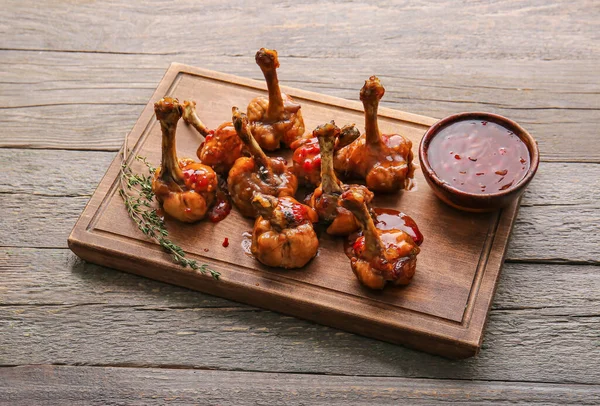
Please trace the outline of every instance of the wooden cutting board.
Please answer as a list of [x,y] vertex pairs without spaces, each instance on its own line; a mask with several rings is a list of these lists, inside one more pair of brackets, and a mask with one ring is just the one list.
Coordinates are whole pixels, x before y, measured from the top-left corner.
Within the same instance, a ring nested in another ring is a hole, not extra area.
[[[376,198],[373,206],[395,208],[408,214],[417,222],[424,237],[415,277],[408,287],[389,287],[381,292],[373,292],[362,287],[355,278],[343,250],[343,239],[321,235],[319,253],[304,269],[284,270],[265,267],[249,256],[242,246],[248,242],[242,234],[252,230],[252,221],[241,217],[235,210],[221,223],[202,222],[192,225],[166,221],[171,238],[185,249],[188,256],[222,273],[219,282],[196,271],[175,266],[160,247],[145,238],[128,217],[121,199],[116,191],[120,160],[117,156],[78,220],[68,240],[70,248],[79,256],[88,261],[219,296],[292,315],[363,335],[411,347],[452,358],[475,356],[481,346],[484,329],[512,227],[518,210],[519,201],[498,212],[485,214],[464,213],[448,207],[436,198],[417,168],[415,190]],[[231,119],[231,106],[239,106],[243,111],[253,97],[266,93],[266,85],[261,82],[178,64],[172,64],[128,137],[128,147],[136,154],[146,156],[155,166],[160,163],[161,130],[153,112],[153,103],[164,96],[196,100],[199,115],[211,129]],[[284,91],[300,102],[307,130],[333,119],[340,126],[353,122],[363,129],[364,117],[361,103],[285,87]],[[380,127],[383,133],[399,133],[412,140],[415,157],[421,137],[435,119],[380,107]],[[177,145],[179,157],[193,157],[202,138],[181,120],[178,129]],[[141,164],[132,163],[134,170],[142,172]],[[229,239],[229,247],[223,247],[224,238]]]

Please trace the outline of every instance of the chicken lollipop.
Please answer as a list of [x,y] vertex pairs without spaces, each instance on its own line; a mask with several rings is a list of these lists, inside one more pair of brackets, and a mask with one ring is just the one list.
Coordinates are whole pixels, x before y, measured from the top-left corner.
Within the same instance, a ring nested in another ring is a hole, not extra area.
[[214,202],[217,185],[217,174],[208,166],[195,162],[191,159],[178,159],[176,152],[176,130],[177,124],[182,114],[182,109],[177,99],[166,97],[155,103],[155,114],[161,125],[162,135],[162,159],[161,166],[156,170],[152,183],[152,189],[158,201],[162,206],[165,213],[183,222],[194,222],[204,218],[208,210]]
[[356,185],[350,186],[343,184],[337,177],[334,171],[333,164],[333,156],[334,144],[340,134],[340,129],[332,122],[318,127],[312,132],[317,138],[320,146],[321,162],[321,183],[315,190],[310,200],[310,206],[314,208],[319,216],[320,220],[328,224],[327,233],[331,235],[347,235],[359,229],[360,226],[353,214],[338,204],[341,194],[350,187],[363,189],[363,193],[367,204],[372,200],[373,194],[363,186]]
[[383,289],[387,282],[396,285],[408,285],[415,273],[417,257],[420,250],[411,237],[404,231],[396,229],[383,230],[377,229],[371,216],[365,200],[365,194],[359,189],[350,189],[342,194],[341,201],[342,206],[352,212],[361,225],[363,233],[353,244],[351,252],[351,267],[358,280],[364,285],[372,289]]
[[197,151],[197,156],[203,164],[210,166],[219,174],[227,174],[237,159],[243,155],[244,148],[244,144],[238,136],[231,122],[222,123],[216,130],[209,130],[200,119],[196,111],[196,102],[192,101],[184,101],[183,106],[183,118],[185,122],[193,126],[199,133],[205,137],[204,141],[199,147]]
[[[294,152],[292,160],[294,172],[302,184],[316,186],[320,183],[321,177],[321,156],[319,142],[315,133],[313,132],[310,137],[304,137],[293,142],[290,147]],[[353,124],[344,126],[338,133],[335,140],[335,146],[333,150],[337,150],[349,144],[361,135],[359,131]]]
[[265,150],[272,151],[279,148],[281,141],[287,148],[294,141],[304,135],[304,125],[299,104],[293,101],[292,97],[281,92],[276,70],[279,66],[277,51],[261,48],[257,53],[255,59],[263,73],[268,86],[268,97],[260,96],[252,100],[247,107],[248,118],[252,124],[252,132],[258,143]]
[[378,78],[372,75],[366,82],[360,92],[360,98],[363,103],[365,112],[365,133],[353,142],[335,153],[334,166],[337,171],[347,177],[353,177],[365,179],[367,187],[374,192],[393,192],[410,187],[413,173],[413,158],[411,141],[398,134],[384,135],[380,133],[377,120],[377,113],[379,101],[383,96],[385,91]]
[[243,215],[249,217],[256,217],[257,213],[255,208],[251,203],[255,193],[259,192],[277,197],[292,196],[296,193],[298,183],[296,176],[287,168],[284,158],[269,158],[260,147],[251,132],[247,116],[234,107],[233,112],[233,123],[237,133],[250,153],[252,157],[242,157],[237,160],[229,172],[228,181],[228,189],[234,203]]
[[317,236],[311,223],[318,221],[318,217],[314,210],[309,207],[298,202],[293,197],[282,197],[278,198],[268,195],[257,193],[251,201],[259,215],[255,222],[252,236],[251,253],[263,264],[274,267],[291,268],[299,268],[304,266],[316,255],[319,244]]

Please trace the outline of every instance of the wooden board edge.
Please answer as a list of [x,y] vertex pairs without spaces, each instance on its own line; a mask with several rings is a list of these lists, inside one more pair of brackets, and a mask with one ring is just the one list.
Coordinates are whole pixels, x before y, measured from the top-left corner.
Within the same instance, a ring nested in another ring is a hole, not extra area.
[[[488,300],[484,313],[482,307],[477,307],[469,324],[459,340],[441,335],[416,332],[418,339],[413,341],[410,337],[390,337],[384,333],[376,335],[357,325],[366,325],[365,320],[349,314],[345,315],[348,320],[340,321],[340,314],[331,311],[325,312],[320,308],[312,309],[311,314],[320,312],[328,317],[326,321],[321,317],[306,317],[299,313],[288,311],[282,312],[276,305],[268,306],[218,292],[217,295],[252,305],[288,314],[377,339],[414,348],[446,357],[456,359],[471,357],[479,352],[483,338],[483,333],[493,299],[493,294]],[[264,83],[254,80],[223,73],[190,66],[174,62],[169,67],[151,98],[133,127],[131,133],[140,126],[144,129],[153,113],[152,102],[166,95],[173,86],[178,75],[184,73],[202,76],[210,79],[244,85],[259,89],[267,89]],[[85,213],[91,210],[90,205],[101,186],[107,187],[106,193],[111,185],[105,185],[107,176],[113,177],[119,157],[116,156],[75,225],[67,241],[70,249],[82,259],[103,265],[116,260],[106,256],[86,242],[87,224],[95,213]],[[340,108],[362,111],[362,103],[292,88],[287,88],[291,94]],[[409,120],[423,126],[431,125],[436,119],[390,109],[385,109],[383,116],[402,121]],[[161,275],[151,278],[212,294],[216,293],[203,287],[197,287],[195,281],[181,283]],[[144,273],[132,268],[127,262],[120,263],[113,265],[107,265],[124,271],[147,277]],[[493,285],[494,293],[502,262],[494,272],[495,276],[484,274],[483,278]],[[130,145],[136,145],[144,131],[140,131],[140,137],[128,140]],[[509,235],[515,220],[513,216],[508,232]],[[478,303],[483,298],[477,298]]]
[[[497,236],[494,240],[491,252],[498,252],[498,249],[494,250],[494,246],[502,243],[498,241],[504,241],[504,246],[501,251],[503,255],[494,258],[491,268],[493,274],[484,275],[480,288],[488,289],[491,293],[486,296],[478,295],[478,301],[482,302],[479,308],[480,315],[478,315],[477,328],[482,332],[477,339],[477,347],[481,348],[485,336],[485,332],[489,319],[489,315],[498,286],[498,281],[501,275],[505,260],[507,250],[515,223],[519,212],[522,195],[510,205],[502,210],[510,213],[506,215],[503,212],[500,218],[500,224],[498,224],[498,230],[502,230],[504,235]],[[476,319],[474,314],[473,319]]]
[[177,265],[155,272],[150,276],[143,260],[133,265],[127,258],[114,255],[95,249],[80,236],[81,230],[74,230],[68,240],[69,247],[77,256],[86,261],[106,266],[147,278],[214,295],[253,306],[273,311],[360,335],[366,337],[404,346],[451,359],[462,359],[471,357],[479,353],[480,347],[477,341],[469,340],[460,340],[431,333],[393,329],[387,330],[377,322],[364,319],[347,312],[340,312],[336,309],[324,307],[308,302],[292,303],[284,298],[271,294],[264,296],[270,300],[264,300],[259,303],[250,295],[245,295],[243,288],[234,286],[230,283],[215,281],[209,276],[199,277],[190,272],[182,272],[183,268],[177,269]]
[[[133,133],[136,128],[145,126],[150,118],[154,113],[151,106],[152,100],[156,100],[159,95],[164,94],[166,90],[171,84],[179,72],[178,63],[171,63],[169,67],[165,72],[159,84],[129,132],[128,135]],[[72,229],[67,241],[68,247],[76,241],[77,230],[81,227],[86,217],[87,212],[91,204],[97,199],[96,197],[102,187],[109,182],[109,175],[112,180],[114,168],[119,162],[120,150],[115,158],[111,162],[108,167],[84,208]],[[129,145],[136,145],[140,137],[132,139],[128,136],[123,141],[127,140],[127,148],[131,149]],[[141,137],[142,131],[139,132]],[[85,226],[82,227],[85,231]]]

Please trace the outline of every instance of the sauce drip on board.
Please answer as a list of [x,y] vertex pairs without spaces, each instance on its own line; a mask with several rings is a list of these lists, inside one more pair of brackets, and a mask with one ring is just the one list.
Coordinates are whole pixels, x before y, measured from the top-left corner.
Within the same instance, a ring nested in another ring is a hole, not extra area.
[[[421,245],[424,239],[424,238],[415,221],[409,216],[399,211],[393,209],[377,208],[371,209],[375,214],[375,225],[378,230],[400,230],[405,232],[412,238],[416,245]],[[359,248],[354,246],[360,236],[362,236],[362,230],[349,235],[344,244],[344,251],[349,258],[354,257],[354,250]],[[361,238],[361,242],[365,242]]]
[[232,208],[232,205],[228,194],[221,190],[218,190],[216,194],[216,202],[209,212],[208,217],[211,222],[218,222],[224,219],[230,212]]
[[216,201],[213,206],[209,211],[208,216],[209,220],[214,223],[222,220],[228,216],[231,211],[232,207],[231,199],[229,195],[227,190],[227,186],[224,178],[220,176],[218,178],[218,188],[216,194]]
[[432,139],[427,150],[427,158],[432,169],[441,180],[450,186],[462,191],[475,194],[485,194],[503,191],[518,183],[525,176],[530,166],[530,157],[526,144],[515,134],[510,130],[494,122],[474,120],[464,120],[449,125],[441,130]]

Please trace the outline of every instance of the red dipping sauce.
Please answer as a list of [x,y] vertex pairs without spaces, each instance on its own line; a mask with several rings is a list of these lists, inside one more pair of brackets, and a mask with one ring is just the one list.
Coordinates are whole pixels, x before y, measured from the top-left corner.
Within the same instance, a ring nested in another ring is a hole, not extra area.
[[465,120],[452,123],[442,129],[432,138],[427,151],[427,157],[429,164],[439,179],[450,186],[461,191],[474,194],[488,194],[503,191],[516,184],[524,178],[530,168],[530,156],[526,144],[515,134],[510,130],[492,121]]

